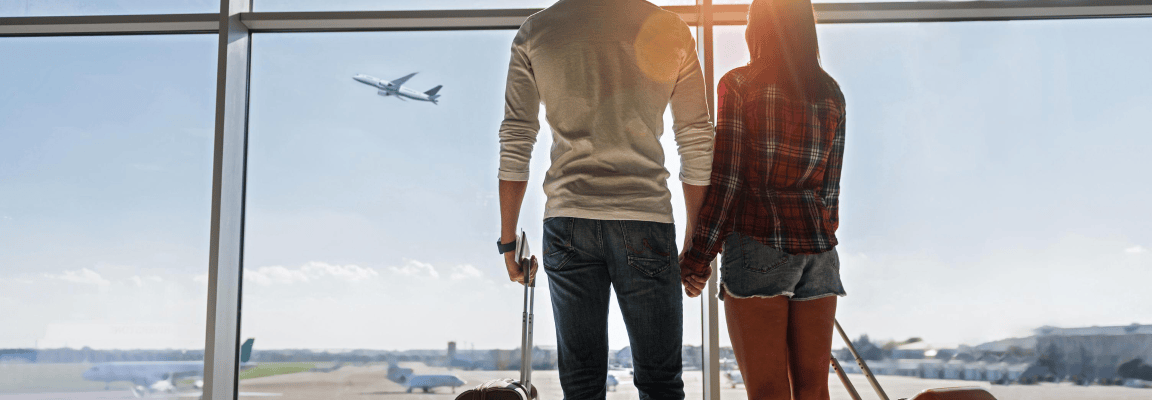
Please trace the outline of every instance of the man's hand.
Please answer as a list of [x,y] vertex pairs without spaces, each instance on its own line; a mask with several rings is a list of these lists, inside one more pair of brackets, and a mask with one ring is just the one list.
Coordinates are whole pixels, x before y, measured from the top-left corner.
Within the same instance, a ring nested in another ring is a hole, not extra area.
[[[682,255],[680,260],[681,266],[681,277],[685,292],[689,297],[694,298],[700,295],[703,291],[711,275],[712,271],[710,265],[706,265],[701,268],[694,268],[690,265],[685,265]],[[705,273],[701,276],[694,271],[699,269]]]
[[[524,275],[522,266],[516,261],[514,252],[509,252],[504,254],[508,274],[511,281],[524,284]],[[538,267],[538,263],[536,257],[532,256],[530,261],[531,263],[531,278],[534,282]]]

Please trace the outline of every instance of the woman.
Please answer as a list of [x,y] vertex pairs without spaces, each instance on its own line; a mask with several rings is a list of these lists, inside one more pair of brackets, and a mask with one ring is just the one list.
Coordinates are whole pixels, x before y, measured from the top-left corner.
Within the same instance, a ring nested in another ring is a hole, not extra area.
[[835,81],[820,67],[814,17],[810,0],[754,0],[750,7],[746,35],[751,57],[749,65],[732,70],[720,80],[718,90],[719,108],[711,184],[688,249],[684,252],[681,267],[686,293],[696,297],[711,273],[708,265],[723,245],[721,296],[737,361],[740,366],[749,399],[829,399],[827,383],[833,323],[838,296],[846,295],[840,281],[835,232],[838,224],[838,195],[844,144],[844,98]]

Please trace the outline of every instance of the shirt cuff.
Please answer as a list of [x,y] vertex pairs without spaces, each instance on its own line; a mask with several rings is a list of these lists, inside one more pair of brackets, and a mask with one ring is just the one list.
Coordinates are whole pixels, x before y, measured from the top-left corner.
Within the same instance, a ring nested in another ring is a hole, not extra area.
[[708,257],[702,252],[693,247],[689,251],[685,253],[684,261],[689,267],[693,267],[692,273],[695,275],[701,275],[708,267],[712,260],[716,256]]
[[710,186],[710,178],[698,179],[690,179],[685,176],[685,174],[681,173],[680,178],[681,182],[691,185],[698,186]]
[[498,179],[506,181],[529,181],[529,171],[516,172],[514,171],[508,171],[501,169],[498,173]]

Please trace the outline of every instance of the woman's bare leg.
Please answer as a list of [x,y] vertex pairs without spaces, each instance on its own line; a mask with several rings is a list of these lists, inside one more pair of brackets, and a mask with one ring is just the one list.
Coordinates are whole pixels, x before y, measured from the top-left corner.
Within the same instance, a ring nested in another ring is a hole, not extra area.
[[724,305],[728,328],[735,355],[743,377],[748,399],[765,400],[791,400],[792,392],[788,377],[788,343],[787,339],[789,315],[789,299],[781,295],[770,298],[754,298],[738,299],[727,295]]
[[829,400],[828,382],[830,359],[830,353],[837,300],[836,295],[818,299],[802,301],[790,301],[788,315],[788,349],[790,356],[789,361],[793,399],[798,400]]

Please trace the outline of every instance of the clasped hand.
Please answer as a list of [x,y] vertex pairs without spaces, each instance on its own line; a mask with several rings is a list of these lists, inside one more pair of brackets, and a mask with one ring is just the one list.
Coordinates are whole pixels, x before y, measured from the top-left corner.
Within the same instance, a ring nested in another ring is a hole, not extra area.
[[[524,285],[524,275],[523,268],[515,258],[515,252],[508,252],[504,254],[507,270],[510,280]],[[531,260],[531,269],[530,267],[531,279],[534,281],[538,267],[538,263],[536,257],[532,255]]]
[[681,277],[685,292],[689,297],[694,298],[700,295],[704,289],[712,273],[711,266],[707,265],[699,266],[686,264],[682,253],[679,258]]

